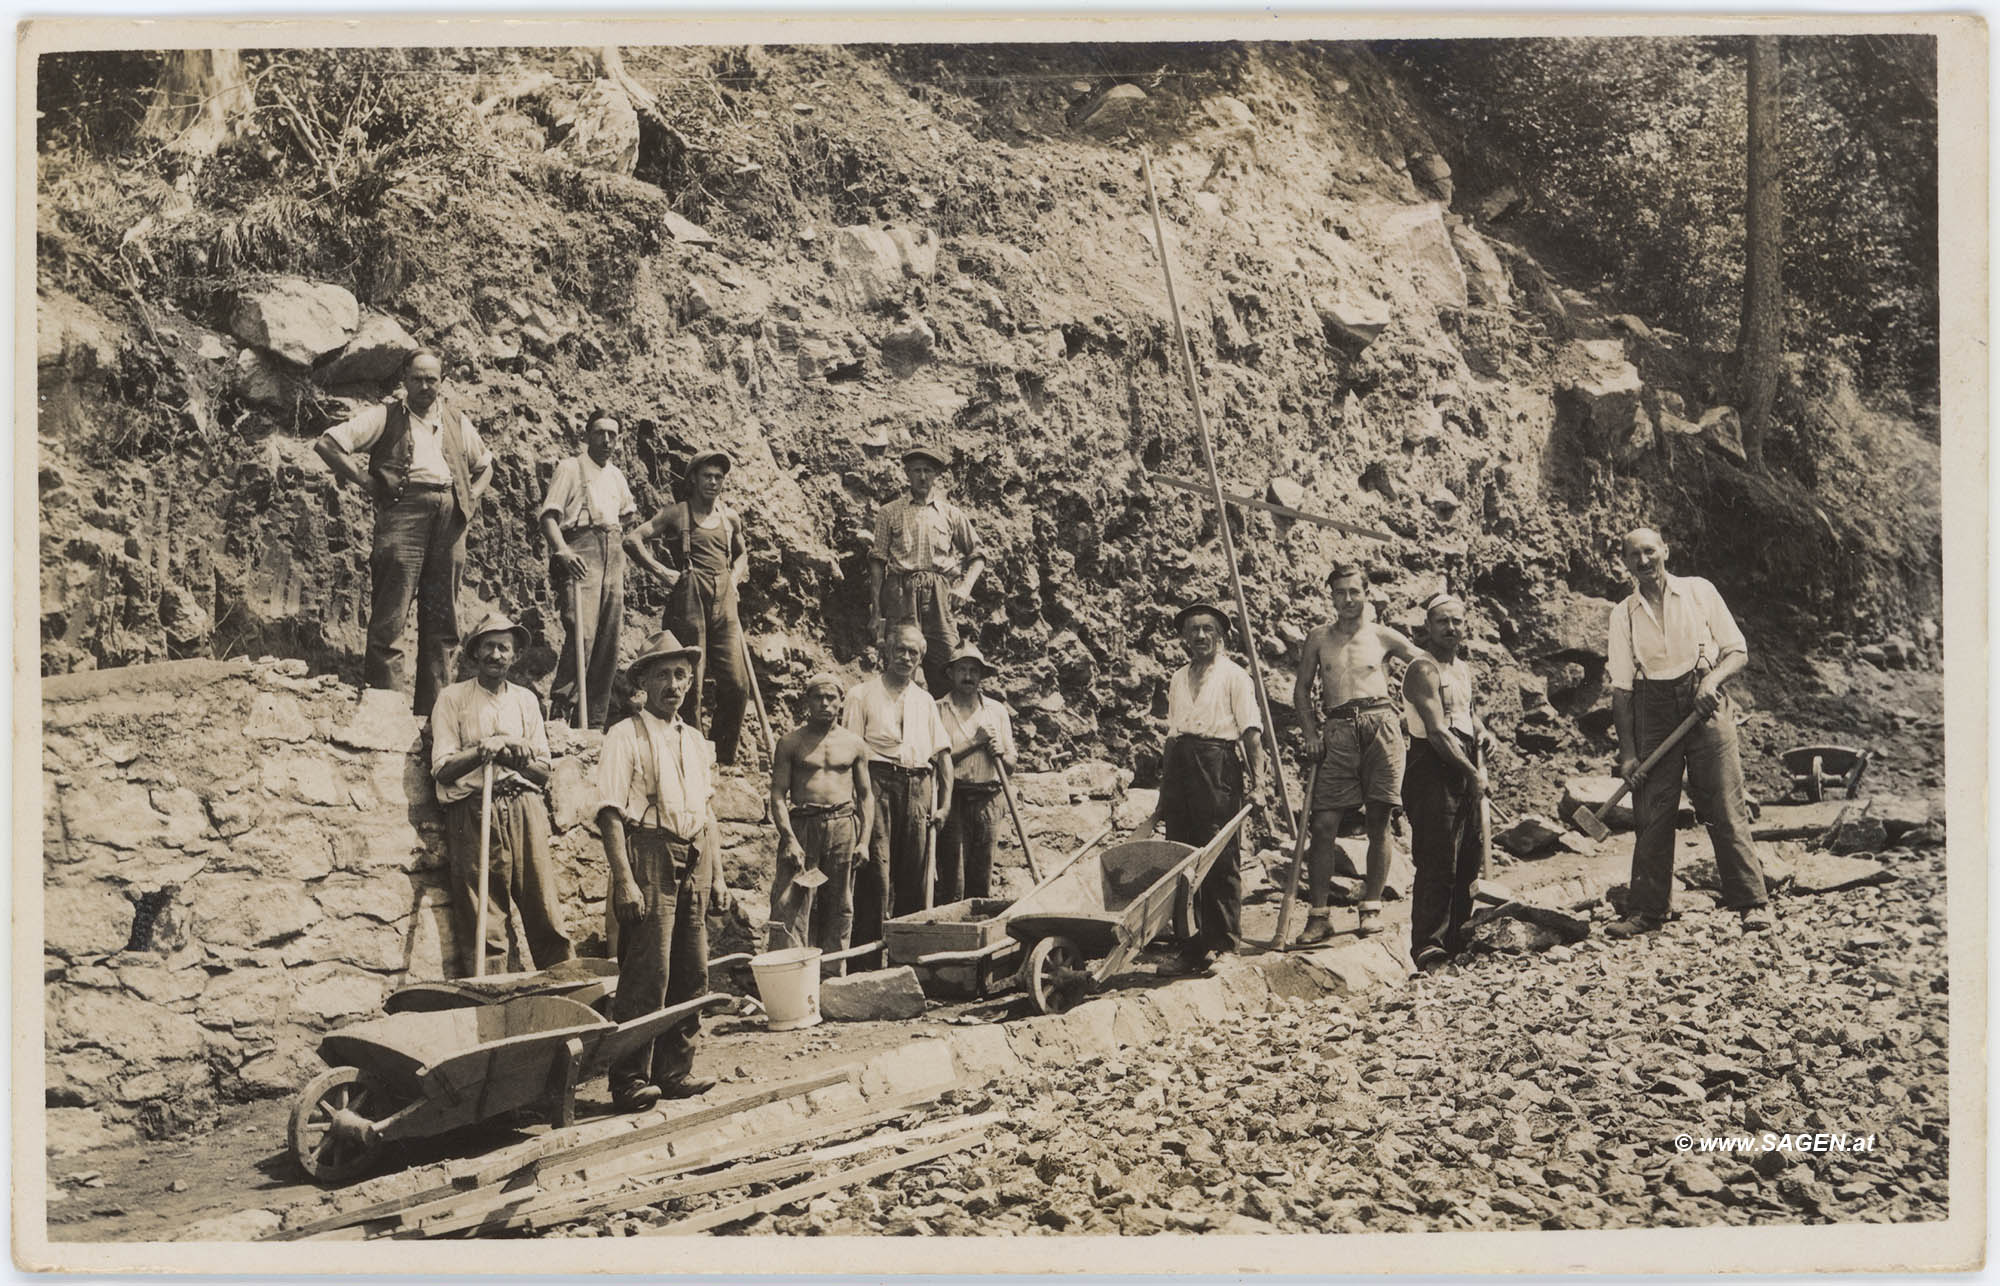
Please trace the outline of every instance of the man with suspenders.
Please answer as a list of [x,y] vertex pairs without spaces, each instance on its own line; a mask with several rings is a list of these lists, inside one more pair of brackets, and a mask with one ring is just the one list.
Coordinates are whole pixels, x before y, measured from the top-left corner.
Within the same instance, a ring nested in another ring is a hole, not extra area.
[[1466,610],[1462,600],[1443,591],[1426,600],[1426,651],[1410,663],[1403,680],[1404,724],[1410,739],[1400,793],[1410,827],[1415,878],[1412,899],[1412,957],[1419,970],[1435,967],[1463,949],[1463,928],[1470,915],[1484,853],[1479,803],[1489,786],[1480,751],[1486,735],[1475,713],[1473,674],[1462,652]]
[[[586,450],[558,463],[538,519],[551,552],[552,582],[566,638],[550,691],[549,718],[562,721],[576,710],[579,653],[585,667],[587,711],[578,726],[603,728],[606,723],[623,619],[625,556],[620,540],[621,529],[637,509],[623,472],[614,461],[622,426],[607,411],[595,410],[586,423]],[[583,620],[576,618],[580,598]]]
[[[721,449],[697,452],[688,462],[689,498],[669,504],[625,537],[624,548],[631,560],[666,583],[671,593],[663,624],[700,651],[693,680],[681,716],[698,729],[703,678],[715,678],[715,707],[708,731],[719,766],[735,763],[748,693],[747,659],[739,616],[738,591],[749,569],[741,516],[719,500],[733,461]],[[679,568],[668,567],[651,553],[646,542],[660,536],[679,559]]]

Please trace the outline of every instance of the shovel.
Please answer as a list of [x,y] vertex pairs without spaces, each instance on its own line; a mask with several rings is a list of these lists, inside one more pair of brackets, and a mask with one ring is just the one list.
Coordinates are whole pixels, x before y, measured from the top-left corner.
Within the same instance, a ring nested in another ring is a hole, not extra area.
[[482,772],[478,883],[475,934],[476,953],[474,961],[473,977],[483,977],[486,969],[490,866],[490,850],[492,817],[493,765],[490,759],[484,763]]
[[1659,761],[1707,716],[1697,709],[1686,717],[1651,754],[1645,758],[1631,777],[1625,779],[1607,802],[1595,811],[1582,807],[1575,809],[1569,820],[1573,826],[1595,840],[1602,841],[1612,833],[1602,820],[1632,789],[1634,780],[1643,777],[1655,767]]

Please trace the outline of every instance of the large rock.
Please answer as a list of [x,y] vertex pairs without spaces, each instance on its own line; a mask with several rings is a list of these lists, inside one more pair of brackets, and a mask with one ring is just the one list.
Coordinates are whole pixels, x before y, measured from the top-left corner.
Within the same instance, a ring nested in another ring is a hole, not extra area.
[[[1565,819],[1570,819],[1579,808],[1586,808],[1595,811],[1607,803],[1623,784],[1622,779],[1614,776],[1584,776],[1566,780],[1558,815]],[[1612,830],[1631,830],[1635,826],[1631,795],[1627,795],[1599,820]]]
[[1572,342],[1562,355],[1556,401],[1559,422],[1574,432],[1589,451],[1609,458],[1627,450],[1634,433],[1635,417],[1645,415],[1641,399],[1644,384],[1636,367],[1626,359],[1622,342],[1615,339]]
[[240,342],[268,350],[300,367],[309,367],[322,356],[340,350],[356,335],[359,325],[359,307],[353,295],[338,285],[280,276],[240,294],[230,318],[230,330]]
[[822,1014],[829,1020],[846,1021],[899,1020],[917,1017],[925,1011],[925,998],[914,969],[908,965],[893,968],[822,979],[820,1002]]
[[1553,850],[1564,831],[1563,827],[1540,815],[1530,814],[1521,817],[1512,824],[1496,832],[1493,836],[1494,844],[1515,856],[1524,858],[1538,856]]
[[1792,891],[1797,894],[1823,893],[1887,882],[1896,878],[1894,871],[1879,861],[1814,851],[1801,854],[1794,860]]
[[308,893],[294,886],[237,874],[216,874],[199,876],[185,892],[193,910],[192,932],[203,943],[233,946],[257,946],[278,942],[305,932],[322,914]]
[[178,1059],[200,1059],[207,1045],[202,1029],[193,1019],[130,996],[102,991],[74,991],[51,996],[47,1012],[49,1044],[62,1049],[88,1045],[101,1047],[130,1067]]
[[1316,297],[1314,306],[1322,325],[1332,329],[1338,337],[1354,342],[1364,348],[1371,343],[1391,324],[1393,317],[1389,303],[1352,291],[1343,290],[1337,293]]
[[322,383],[329,385],[357,383],[385,383],[397,377],[410,355],[420,346],[395,319],[372,310],[361,317],[356,334],[317,375]]
[[1508,272],[1486,239],[1469,225],[1460,224],[1449,229],[1452,243],[1456,249],[1465,274],[1468,295],[1472,303],[1499,309],[1512,307],[1512,286]]
[[1699,433],[1708,444],[1743,463],[1747,458],[1742,438],[1740,418],[1734,407],[1720,406],[1704,412],[1699,421]]
[[1097,137],[1107,137],[1128,128],[1135,123],[1143,109],[1147,96],[1136,84],[1124,83],[1110,88],[1080,114],[1077,129]]
[[628,95],[612,80],[600,78],[581,93],[575,106],[571,130],[563,140],[561,149],[579,164],[621,175],[632,175],[636,166],[640,142],[639,120]]
[[1415,206],[1376,207],[1376,235],[1394,263],[1402,268],[1419,291],[1436,306],[1463,309],[1469,301],[1466,275],[1443,218],[1443,207],[1437,203],[1427,203]]
[[849,307],[886,311],[904,299],[908,280],[925,278],[935,271],[936,249],[934,236],[928,230],[907,228],[883,229],[865,225],[852,225],[838,229],[830,239],[828,250],[835,295]]
[[1542,602],[1541,634],[1545,641],[1538,655],[1590,664],[1601,664],[1606,661],[1611,614],[1617,605],[1612,601],[1582,594],[1566,593],[1559,596],[1551,596]]
[[296,410],[306,390],[307,378],[300,370],[262,350],[245,346],[237,352],[233,367],[231,390],[236,399],[243,404],[280,417],[288,416]]
[[135,910],[134,902],[119,888],[101,880],[82,885],[46,887],[44,892],[43,931],[44,949],[73,961],[109,955],[124,950],[131,936]]
[[1842,819],[1825,838],[1825,846],[1832,853],[1838,855],[1878,852],[1888,845],[1888,828],[1881,817],[1870,815]]

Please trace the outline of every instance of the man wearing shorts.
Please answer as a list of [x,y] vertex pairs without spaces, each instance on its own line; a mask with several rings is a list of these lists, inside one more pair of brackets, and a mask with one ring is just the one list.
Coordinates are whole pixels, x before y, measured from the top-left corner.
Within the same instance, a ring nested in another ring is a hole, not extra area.
[[1308,858],[1310,913],[1300,942],[1322,942],[1331,937],[1329,897],[1336,838],[1347,811],[1364,807],[1368,837],[1367,870],[1359,910],[1358,934],[1378,932],[1381,900],[1390,862],[1389,827],[1392,811],[1400,802],[1405,749],[1399,709],[1389,696],[1388,657],[1412,662],[1421,653],[1405,636],[1366,619],[1366,571],[1357,564],[1336,564],[1327,578],[1337,619],[1307,635],[1297,673],[1294,705],[1304,733],[1306,757],[1318,764],[1309,810],[1311,831]]

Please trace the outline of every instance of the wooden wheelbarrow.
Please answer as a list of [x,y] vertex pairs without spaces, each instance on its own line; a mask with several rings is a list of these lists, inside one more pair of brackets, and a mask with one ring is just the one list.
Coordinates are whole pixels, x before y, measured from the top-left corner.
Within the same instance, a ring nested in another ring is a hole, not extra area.
[[1793,793],[1813,803],[1821,802],[1830,789],[1843,789],[1848,800],[1857,798],[1862,777],[1873,756],[1872,750],[1836,745],[1817,745],[1791,748],[1782,753],[1781,760],[1792,781]]
[[545,1107],[552,1125],[565,1126],[574,1120],[575,1087],[686,1018],[732,1001],[729,995],[714,992],[616,1025],[573,998],[544,994],[461,1008],[400,1012],[345,1027],[322,1038],[317,1053],[330,1067],[298,1093],[289,1122],[289,1141],[294,1157],[306,1175],[321,1183],[340,1183],[369,1170],[389,1142],[427,1137],[530,1107]]
[[1124,842],[1075,863],[1017,902],[1006,923],[1007,933],[1028,950],[1020,970],[1022,982],[1037,1013],[1063,1013],[1123,968],[1171,923],[1177,905],[1191,896],[1250,814],[1246,806],[1200,848],[1170,841],[1146,840]]

